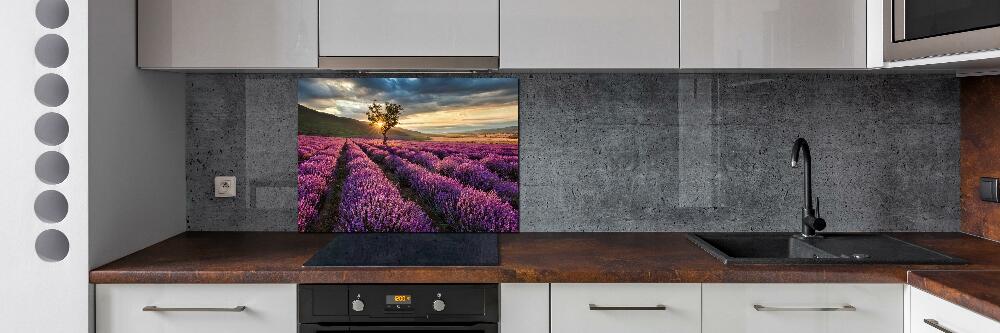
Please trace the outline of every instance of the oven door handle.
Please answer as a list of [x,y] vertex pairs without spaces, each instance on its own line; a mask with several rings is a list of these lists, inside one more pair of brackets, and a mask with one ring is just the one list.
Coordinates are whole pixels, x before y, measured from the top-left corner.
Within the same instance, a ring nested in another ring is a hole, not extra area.
[[376,331],[399,331],[403,332],[438,331],[471,331],[487,333],[497,333],[497,324],[482,323],[469,325],[451,325],[439,326],[435,325],[421,326],[397,326],[393,325],[381,326],[350,326],[349,331],[353,332]]
[[300,324],[299,327],[298,333],[317,333],[340,332],[349,332],[349,327],[345,326],[323,326],[315,324]]
[[487,323],[480,323],[471,325],[431,326],[422,326],[418,325],[412,326],[381,325],[377,326],[327,326],[315,324],[299,324],[299,333],[315,333],[338,332],[392,331],[403,332],[442,331],[467,331],[487,333],[498,333],[497,324]]

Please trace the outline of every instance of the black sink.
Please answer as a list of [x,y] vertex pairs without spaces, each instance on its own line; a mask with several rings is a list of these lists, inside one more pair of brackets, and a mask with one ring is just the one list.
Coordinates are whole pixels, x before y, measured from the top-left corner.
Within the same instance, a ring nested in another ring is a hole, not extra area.
[[965,264],[966,261],[931,250],[883,234],[863,234],[857,233],[825,234],[817,238],[801,238],[792,233],[690,233],[687,238],[725,264],[954,264]]

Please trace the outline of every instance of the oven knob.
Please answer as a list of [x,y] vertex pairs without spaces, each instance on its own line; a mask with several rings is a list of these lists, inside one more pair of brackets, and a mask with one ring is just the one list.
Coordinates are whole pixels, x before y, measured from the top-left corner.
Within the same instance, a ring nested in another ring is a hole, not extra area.
[[446,306],[444,301],[439,299],[434,301],[432,305],[434,310],[438,312],[439,312],[444,310]]
[[352,301],[351,306],[354,311],[359,312],[363,311],[365,305],[363,301],[359,299],[355,299],[357,300]]

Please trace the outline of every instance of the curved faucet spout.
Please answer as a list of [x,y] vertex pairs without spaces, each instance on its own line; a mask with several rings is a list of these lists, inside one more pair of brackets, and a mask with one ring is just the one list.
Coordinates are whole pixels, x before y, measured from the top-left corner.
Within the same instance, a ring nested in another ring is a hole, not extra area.
[[792,168],[798,168],[800,164],[799,162],[800,152],[802,152],[802,157],[805,168],[803,175],[803,196],[804,200],[803,211],[805,217],[812,209],[812,193],[811,170],[811,157],[809,145],[804,138],[797,138],[793,144],[792,157]]
[[797,168],[800,164],[798,163],[800,151],[802,151],[804,156],[805,162],[807,166],[811,163],[811,156],[809,146],[807,142],[804,138],[799,138],[794,141],[792,152],[791,164],[793,168]]
[[[803,196],[802,219],[802,235],[805,237],[811,237],[815,236],[817,230],[823,230],[826,226],[825,221],[821,218],[817,217],[812,202],[811,157],[809,146],[807,142],[804,138],[797,138],[793,145],[791,164],[793,168],[797,168],[804,163],[803,180]],[[801,151],[802,163],[799,162],[800,158]]]

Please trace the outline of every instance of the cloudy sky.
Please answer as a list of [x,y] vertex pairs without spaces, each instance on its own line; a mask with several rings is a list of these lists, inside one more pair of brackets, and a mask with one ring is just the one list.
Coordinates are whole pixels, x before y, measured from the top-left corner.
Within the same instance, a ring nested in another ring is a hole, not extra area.
[[399,127],[427,133],[450,133],[518,125],[518,80],[511,78],[312,78],[299,80],[298,101],[304,106],[334,115],[367,121],[365,113],[372,101],[397,103],[403,106]]

